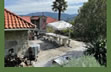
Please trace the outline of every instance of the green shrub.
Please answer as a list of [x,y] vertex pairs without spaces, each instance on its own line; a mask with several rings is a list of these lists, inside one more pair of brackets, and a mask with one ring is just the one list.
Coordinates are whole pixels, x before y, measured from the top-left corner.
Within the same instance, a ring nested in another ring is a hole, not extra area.
[[100,64],[96,61],[94,57],[90,56],[85,56],[81,57],[77,59],[73,59],[67,64],[63,66],[65,67],[100,67]]
[[93,55],[97,60],[100,64],[106,66],[106,55],[107,51],[106,46],[106,40],[102,39],[99,40],[91,42],[92,43],[87,46],[88,49],[84,52],[86,56],[87,55]]
[[93,56],[83,56],[79,58],[73,58],[66,64],[62,66],[55,64],[51,66],[53,67],[102,67],[100,65]]
[[55,30],[51,27],[47,27],[47,32],[55,32]]

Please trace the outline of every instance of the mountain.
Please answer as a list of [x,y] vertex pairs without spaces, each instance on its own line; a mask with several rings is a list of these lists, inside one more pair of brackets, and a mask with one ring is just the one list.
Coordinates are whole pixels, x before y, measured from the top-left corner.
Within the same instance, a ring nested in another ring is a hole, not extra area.
[[[57,13],[47,12],[34,12],[36,13],[31,13],[24,15],[19,15],[22,16],[39,16],[43,15],[52,17],[56,19],[58,19],[58,14]],[[76,15],[77,17],[77,14],[70,14],[62,13],[61,18],[63,20],[68,20],[66,21],[74,19]]]

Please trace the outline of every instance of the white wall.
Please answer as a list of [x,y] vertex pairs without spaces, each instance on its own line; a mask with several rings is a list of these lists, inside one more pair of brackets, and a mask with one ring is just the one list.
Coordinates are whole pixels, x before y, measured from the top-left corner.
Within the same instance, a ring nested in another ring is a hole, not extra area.
[[14,52],[17,53],[18,56],[22,57],[25,53],[28,48],[28,40],[27,42],[28,38],[28,34],[27,31],[5,31],[5,55],[7,55],[8,51],[10,48],[14,48]]

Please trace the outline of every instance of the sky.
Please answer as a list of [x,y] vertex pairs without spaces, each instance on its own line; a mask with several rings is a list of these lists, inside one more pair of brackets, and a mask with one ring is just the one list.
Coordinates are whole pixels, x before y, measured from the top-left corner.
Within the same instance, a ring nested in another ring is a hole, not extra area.
[[[5,8],[17,14],[21,15],[37,12],[53,12],[52,9],[51,5],[54,4],[52,2],[56,0],[5,0]],[[72,14],[77,14],[78,13],[78,9],[84,4],[82,3],[89,1],[87,0],[66,0],[68,5],[67,10],[63,13]]]

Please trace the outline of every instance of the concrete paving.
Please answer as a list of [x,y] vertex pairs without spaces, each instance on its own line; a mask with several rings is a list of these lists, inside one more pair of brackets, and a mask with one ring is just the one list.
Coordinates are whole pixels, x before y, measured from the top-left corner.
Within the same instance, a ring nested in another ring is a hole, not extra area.
[[[31,41],[37,43],[38,45],[38,42],[41,46],[41,50],[39,54],[38,55],[37,62],[33,62],[33,67],[47,67],[51,65],[51,61],[56,58],[60,56],[68,55],[67,56],[75,57],[75,58],[83,55],[84,50],[86,50],[85,45],[85,43],[73,40],[71,40],[71,44],[69,45],[72,47],[67,47],[61,46],[63,47],[58,47],[49,42],[44,41],[46,42],[39,40],[34,40],[36,41]],[[47,49],[44,49],[45,48]]]

